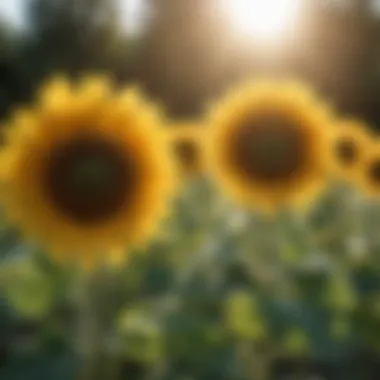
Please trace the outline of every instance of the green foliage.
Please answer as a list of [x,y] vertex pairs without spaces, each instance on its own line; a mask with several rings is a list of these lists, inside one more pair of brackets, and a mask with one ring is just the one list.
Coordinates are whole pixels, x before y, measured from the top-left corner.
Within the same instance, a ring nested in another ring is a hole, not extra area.
[[162,332],[159,325],[157,324],[157,320],[150,315],[145,308],[128,308],[121,312],[119,322],[117,323],[118,329],[124,340],[125,344],[125,355],[136,360],[149,364],[153,364],[163,357],[163,348],[164,349]]
[[258,309],[257,301],[248,293],[240,291],[236,291],[226,296],[225,307],[226,327],[231,330],[231,332],[239,338],[255,341],[262,339],[265,335],[265,322]]
[[42,318],[47,315],[52,305],[54,294],[48,276],[40,271],[36,267],[30,260],[25,260],[21,263],[17,261],[1,267],[2,273],[2,281],[4,285],[4,294],[9,303],[10,307],[16,312],[26,317],[33,318]]
[[309,340],[305,332],[300,329],[292,329],[287,331],[283,340],[284,349],[292,355],[296,355],[297,356],[306,354],[309,347]]

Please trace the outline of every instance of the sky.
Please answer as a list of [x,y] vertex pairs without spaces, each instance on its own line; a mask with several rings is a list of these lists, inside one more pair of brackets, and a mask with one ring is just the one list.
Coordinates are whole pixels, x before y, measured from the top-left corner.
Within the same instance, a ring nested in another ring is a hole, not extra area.
[[[133,33],[138,33],[143,25],[144,17],[146,14],[146,5],[145,0],[119,0],[122,20],[127,32]],[[17,27],[22,28],[25,24],[25,8],[30,0],[0,0],[0,20],[6,20]]]
[[24,13],[25,6],[29,0],[0,0],[0,20],[6,20],[10,22],[18,27],[22,27],[24,23],[25,14]]

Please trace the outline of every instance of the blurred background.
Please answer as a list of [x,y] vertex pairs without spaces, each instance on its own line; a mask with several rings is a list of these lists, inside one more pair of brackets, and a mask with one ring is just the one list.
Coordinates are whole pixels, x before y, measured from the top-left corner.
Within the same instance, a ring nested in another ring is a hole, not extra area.
[[[138,256],[118,274],[100,273],[85,284],[75,273],[68,273],[47,260],[38,249],[23,242],[16,231],[3,226],[0,244],[0,380],[77,380],[84,365],[95,369],[90,379],[167,380],[376,380],[380,372],[380,241],[377,225],[380,221],[380,205],[368,205],[358,194],[343,188],[331,190],[310,216],[282,215],[270,221],[228,206],[217,197],[206,182],[200,179],[187,184],[176,203],[175,212],[167,228],[168,234],[156,240],[146,253]],[[14,108],[27,104],[42,81],[56,73],[67,73],[74,77],[89,71],[104,71],[115,78],[120,85],[138,83],[176,119],[200,117],[208,105],[231,86],[248,78],[264,75],[295,78],[308,81],[343,114],[363,118],[375,131],[380,123],[380,0],[0,0],[0,124],[6,121]]]

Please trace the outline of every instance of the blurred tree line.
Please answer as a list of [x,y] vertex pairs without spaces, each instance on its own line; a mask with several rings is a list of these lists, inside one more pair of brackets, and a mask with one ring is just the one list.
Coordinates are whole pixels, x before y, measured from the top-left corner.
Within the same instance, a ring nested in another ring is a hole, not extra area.
[[304,1],[299,24],[285,43],[272,48],[255,42],[243,43],[240,37],[233,34],[217,5],[219,0],[148,0],[151,18],[140,36],[129,36],[120,17],[119,0],[31,0],[28,4],[27,26],[23,32],[12,30],[3,22],[0,28],[0,103],[1,115],[5,116],[12,106],[29,98],[42,79],[55,72],[67,72],[75,76],[87,70],[107,70],[122,82],[139,82],[168,109],[171,114],[177,117],[198,115],[212,99],[238,80],[261,74],[292,76],[310,81],[316,87],[343,112],[363,117],[376,127],[380,121],[378,108],[380,99],[380,53],[377,42],[380,34],[380,16],[373,11],[373,2],[369,0],[331,1]]
[[[108,297],[109,301],[128,305],[121,332],[129,343],[122,361],[123,378],[173,380],[185,379],[247,380],[243,373],[256,375],[258,380],[264,380],[265,365],[275,356],[272,379],[305,379],[317,374],[323,379],[376,380],[379,372],[380,326],[378,305],[380,292],[379,244],[373,215],[368,215],[363,231],[373,234],[369,259],[357,267],[346,257],[346,238],[351,237],[350,222],[356,220],[357,214],[345,216],[340,205],[341,193],[335,194],[314,218],[309,228],[320,235],[326,227],[338,226],[341,230],[320,247],[326,255],[319,256],[315,266],[311,233],[305,237],[305,230],[295,231],[286,223],[285,238],[279,253],[259,239],[278,232],[276,228],[256,221],[239,236],[228,236],[219,231],[212,246],[217,255],[195,269],[189,278],[186,274],[193,261],[193,253],[200,250],[198,240],[214,234],[214,223],[227,224],[227,220],[207,221],[209,195],[196,193],[204,190],[195,186],[182,201],[172,233],[176,242],[156,244],[147,257],[140,258],[132,269],[126,269],[124,283],[110,284],[119,290]],[[6,120],[13,108],[29,101],[42,80],[56,73],[67,73],[74,77],[88,71],[106,71],[121,84],[139,83],[175,117],[196,117],[218,95],[236,82],[255,75],[291,76],[308,80],[344,113],[362,117],[376,128],[380,123],[380,16],[374,13],[370,0],[333,1],[303,1],[302,20],[286,43],[273,49],[258,43],[247,44],[231,32],[216,7],[217,0],[148,0],[151,17],[140,36],[129,35],[121,23],[118,0],[29,0],[27,24],[23,31],[15,30],[4,21],[0,26],[0,120]],[[65,362],[72,363],[71,352],[62,342],[73,337],[62,331],[62,319],[73,329],[73,309],[69,307],[61,289],[69,282],[58,270],[43,263],[49,278],[29,271],[8,275],[19,280],[14,292],[28,290],[20,306],[34,315],[36,307],[45,308],[44,300],[54,299],[54,324],[44,318],[16,321],[11,311],[0,304],[0,378],[6,380],[72,379]],[[21,351],[35,339],[44,341],[44,351],[32,360],[27,357],[13,363],[8,352]],[[7,257],[20,249],[15,231],[9,231],[0,238],[0,254]],[[164,333],[166,355],[164,367],[151,364],[159,354],[156,324]],[[169,306],[169,311],[156,310],[147,300]],[[340,338],[337,342],[326,333],[332,328]],[[287,298],[294,284],[298,296]],[[99,313],[114,310],[101,304]],[[37,275],[37,290],[28,283],[29,275],[33,284]],[[254,231],[255,242],[245,240]],[[144,325],[135,328],[136,318]],[[13,377],[13,369],[20,375]],[[13,347],[9,348],[10,334]],[[243,257],[234,254],[243,251]]]

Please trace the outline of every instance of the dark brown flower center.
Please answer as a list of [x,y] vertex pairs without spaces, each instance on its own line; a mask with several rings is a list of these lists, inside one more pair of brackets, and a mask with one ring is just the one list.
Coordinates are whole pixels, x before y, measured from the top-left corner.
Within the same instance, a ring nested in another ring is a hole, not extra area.
[[281,181],[289,178],[296,174],[305,162],[305,142],[303,137],[298,128],[288,119],[279,115],[272,115],[265,114],[261,115],[256,115],[251,118],[246,120],[239,128],[232,142],[232,157],[234,164],[243,171],[246,175],[252,179],[264,181]]
[[76,222],[86,224],[92,224],[102,222],[114,216],[130,198],[136,184],[136,171],[132,160],[121,148],[117,142],[113,142],[99,137],[85,136],[56,147],[54,151],[50,153],[47,159],[46,173],[46,188],[48,195],[56,206],[62,213]]
[[357,160],[359,152],[358,153],[358,148],[354,141],[353,140],[345,139],[347,140],[342,140],[338,142],[335,148],[336,150],[336,154],[341,163],[342,163],[346,165],[352,165]]
[[198,158],[198,150],[196,145],[195,142],[188,140],[182,140],[175,143],[175,152],[181,163],[185,168],[193,166],[196,162]]
[[376,160],[372,162],[369,167],[368,172],[369,177],[373,183],[378,184],[380,184],[380,160]]

